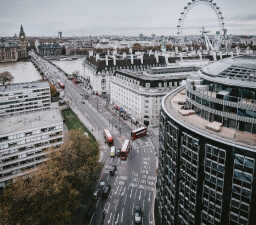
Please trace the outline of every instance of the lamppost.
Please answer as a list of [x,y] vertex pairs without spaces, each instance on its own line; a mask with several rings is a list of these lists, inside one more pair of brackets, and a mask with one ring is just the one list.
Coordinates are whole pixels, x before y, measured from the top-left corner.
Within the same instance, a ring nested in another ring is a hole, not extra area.
[[103,202],[103,192],[105,184],[106,183],[102,181],[101,183],[100,181],[101,190],[102,194],[101,198],[102,196],[102,215],[101,219],[100,224],[104,224],[105,214],[104,215]]

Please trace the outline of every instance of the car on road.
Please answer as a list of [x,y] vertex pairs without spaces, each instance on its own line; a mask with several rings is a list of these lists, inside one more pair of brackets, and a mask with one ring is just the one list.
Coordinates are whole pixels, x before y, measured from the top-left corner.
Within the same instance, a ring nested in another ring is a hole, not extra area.
[[116,156],[119,157],[120,155],[121,149],[117,149],[116,152]]
[[142,214],[140,206],[136,206],[134,210],[134,219],[136,224],[138,224],[142,222]]
[[104,196],[102,197],[108,197],[110,193],[111,189],[111,186],[109,185],[105,185],[103,191],[102,195]]
[[65,100],[60,100],[58,103],[59,106],[64,105],[66,104]]
[[87,219],[91,219],[94,213],[95,209],[95,207],[94,206],[90,206],[88,210],[87,214],[86,218],[87,216]]
[[110,175],[114,175],[116,170],[117,170],[117,169],[116,165],[112,165],[109,172]]
[[110,152],[110,156],[112,157],[116,157],[115,156],[116,151],[115,146],[111,146]]
[[85,104],[85,101],[81,101],[82,104]]
[[93,193],[92,198],[97,200],[99,197],[100,193],[100,189],[98,189]]

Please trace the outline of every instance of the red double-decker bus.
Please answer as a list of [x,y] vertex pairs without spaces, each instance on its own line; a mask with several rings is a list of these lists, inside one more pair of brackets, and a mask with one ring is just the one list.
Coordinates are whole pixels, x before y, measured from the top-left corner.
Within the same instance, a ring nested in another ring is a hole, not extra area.
[[125,140],[120,153],[121,160],[126,160],[129,152],[131,148],[130,144],[130,140],[129,139],[125,139]]
[[132,131],[131,132],[131,139],[134,140],[147,134],[147,127],[143,127],[136,129]]
[[65,87],[65,85],[59,80],[57,80],[57,84],[58,84],[60,88],[64,89]]
[[110,130],[105,129],[104,132],[104,136],[106,140],[106,141],[111,147],[114,143],[113,142],[113,138],[110,132],[108,131]]

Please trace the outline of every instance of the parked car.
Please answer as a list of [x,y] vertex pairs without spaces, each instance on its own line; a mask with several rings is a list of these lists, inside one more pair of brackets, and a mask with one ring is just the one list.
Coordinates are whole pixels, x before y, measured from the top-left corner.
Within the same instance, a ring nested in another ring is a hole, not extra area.
[[104,196],[102,197],[108,197],[110,193],[111,189],[111,186],[109,185],[105,185],[103,191],[102,195]]
[[97,200],[99,197],[100,193],[100,189],[98,189],[93,193],[92,198]]
[[109,173],[111,174],[109,175],[114,175],[116,170],[117,170],[117,169],[116,165],[112,165],[112,166]]
[[134,217],[135,223],[139,224],[140,222],[141,224],[142,218],[142,214],[140,206],[136,206],[134,210]]
[[65,100],[60,100],[58,103],[59,107],[61,105],[65,105],[66,104]]
[[85,104],[85,101],[81,101],[82,104]]
[[117,149],[116,152],[116,156],[119,157],[120,155],[121,149]]
[[94,206],[90,206],[87,213],[87,219],[91,219],[94,213],[95,209],[95,207]]

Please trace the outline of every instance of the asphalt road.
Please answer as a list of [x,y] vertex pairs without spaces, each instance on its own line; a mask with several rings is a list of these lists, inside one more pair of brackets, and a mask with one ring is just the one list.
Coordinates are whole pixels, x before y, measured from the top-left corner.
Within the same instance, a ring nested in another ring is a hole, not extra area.
[[[82,86],[73,84],[73,82],[67,79],[64,74],[48,62],[40,57],[32,53],[32,56],[47,74],[48,77],[54,84],[58,78],[65,84],[64,96],[69,98],[71,106],[77,107],[94,127],[94,128],[103,133],[103,129],[112,128],[112,134],[116,148],[121,148],[125,139],[131,140],[132,149],[127,160],[123,161],[118,157],[111,158],[108,152],[105,165],[100,181],[104,182],[112,187],[109,197],[105,198],[100,197],[98,200],[92,200],[91,204],[95,206],[95,211],[91,219],[85,217],[82,224],[89,225],[103,224],[108,225],[126,224],[131,225],[135,224],[134,219],[134,206],[140,206],[142,210],[142,224],[147,225],[153,224],[153,208],[155,191],[156,175],[156,160],[155,147],[150,143],[149,139],[153,133],[149,133],[148,135],[133,141],[130,138],[131,126],[127,122],[120,119],[114,110],[109,109],[104,101],[96,96],[92,95]],[[117,165],[117,170],[115,175],[110,176],[109,172],[111,165]],[[90,97],[86,100],[79,94],[86,91]],[[120,126],[121,131],[117,130]],[[105,216],[102,215],[104,210]],[[116,129],[114,125],[117,125]]]

